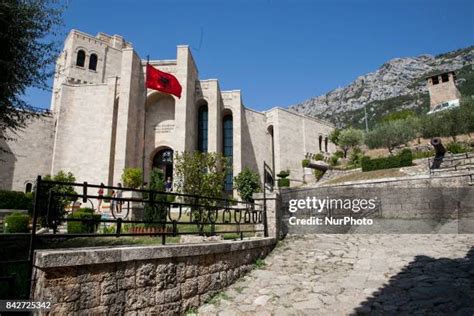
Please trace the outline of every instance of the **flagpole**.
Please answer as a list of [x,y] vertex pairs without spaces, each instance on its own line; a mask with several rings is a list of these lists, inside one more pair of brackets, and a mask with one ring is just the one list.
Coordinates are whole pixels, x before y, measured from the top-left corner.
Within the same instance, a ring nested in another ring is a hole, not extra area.
[[145,151],[146,145],[145,141],[146,137],[146,120],[147,100],[148,100],[147,95],[147,89],[148,91],[147,85],[148,71],[149,59],[149,55],[147,55],[147,59],[145,75],[145,98],[144,113],[143,140],[142,138],[143,143],[142,154],[142,186],[144,189],[145,183]]

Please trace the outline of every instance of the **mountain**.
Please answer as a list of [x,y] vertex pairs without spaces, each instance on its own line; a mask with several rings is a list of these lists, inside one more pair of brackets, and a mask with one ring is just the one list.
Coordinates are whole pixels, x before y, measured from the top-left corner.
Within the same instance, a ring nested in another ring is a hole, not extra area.
[[418,113],[426,113],[429,109],[429,97],[425,78],[433,74],[446,71],[455,71],[457,78],[456,83],[462,95],[474,95],[474,72],[472,64],[472,57],[474,53],[474,46],[464,48],[435,56],[429,55],[422,55],[414,57],[395,58],[385,63],[375,71],[359,77],[345,87],[333,90],[323,95],[312,98],[295,105],[290,106],[289,109],[295,111],[328,120],[340,127],[349,126],[362,127],[364,123],[364,104],[366,107],[370,124],[373,124],[386,114],[404,109],[412,109]]

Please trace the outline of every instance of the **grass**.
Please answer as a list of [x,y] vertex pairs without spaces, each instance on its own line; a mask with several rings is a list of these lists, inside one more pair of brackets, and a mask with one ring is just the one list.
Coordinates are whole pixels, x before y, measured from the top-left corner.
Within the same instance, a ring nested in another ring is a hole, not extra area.
[[198,311],[196,307],[193,307],[189,308],[187,311],[186,309],[185,315],[194,315],[198,313]]
[[253,268],[256,269],[260,269],[264,267],[265,267],[266,264],[265,263],[263,259],[259,258],[253,263]]
[[330,180],[325,183],[328,184],[338,184],[347,182],[358,181],[377,179],[392,177],[403,177],[408,175],[400,171],[397,167],[392,169],[376,170],[372,171],[356,173],[341,176]]
[[[161,236],[154,237],[150,237],[146,236],[142,237],[134,237],[124,236],[119,238],[115,237],[99,237],[95,238],[87,237],[82,237],[72,238],[67,240],[55,241],[43,241],[37,246],[42,249],[72,248],[85,247],[110,246],[129,245],[157,245],[161,244]],[[174,244],[179,243],[179,237],[170,237],[166,236],[166,244]]]
[[224,292],[218,292],[218,293],[210,298],[206,303],[212,304],[215,305],[219,304],[221,300],[228,300],[230,297]]

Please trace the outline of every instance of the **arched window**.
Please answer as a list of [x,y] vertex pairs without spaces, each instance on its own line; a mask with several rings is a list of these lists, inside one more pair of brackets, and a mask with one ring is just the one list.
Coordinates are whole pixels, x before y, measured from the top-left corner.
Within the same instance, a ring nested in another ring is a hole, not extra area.
[[94,70],[95,71],[97,67],[97,64],[98,58],[96,54],[91,54],[89,60],[89,68],[90,70]]
[[32,183],[28,182],[26,185],[25,189],[25,193],[29,193],[32,192],[32,185],[33,187]]
[[322,137],[320,134],[319,139],[319,150],[322,151]]
[[[231,166],[233,165],[232,156],[233,158],[233,121],[232,114],[227,114],[223,119],[223,155],[228,158]],[[224,189],[227,192],[232,192],[233,188],[233,173],[231,168],[226,175]]]
[[198,114],[198,151],[203,152],[207,152],[208,150],[208,108],[207,104],[204,104],[199,107]]
[[85,54],[84,50],[79,50],[77,54],[76,65],[77,66],[84,67],[85,63]]
[[325,149],[326,154],[328,151],[328,137],[325,137],[324,141]]

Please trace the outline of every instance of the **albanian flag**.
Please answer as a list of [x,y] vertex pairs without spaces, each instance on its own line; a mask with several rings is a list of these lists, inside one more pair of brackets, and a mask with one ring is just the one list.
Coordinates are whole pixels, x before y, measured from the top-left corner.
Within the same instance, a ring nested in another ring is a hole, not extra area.
[[176,77],[171,74],[161,71],[155,68],[149,64],[147,64],[147,70],[146,87],[148,88],[177,96],[179,99],[181,96],[182,88],[179,82]]

